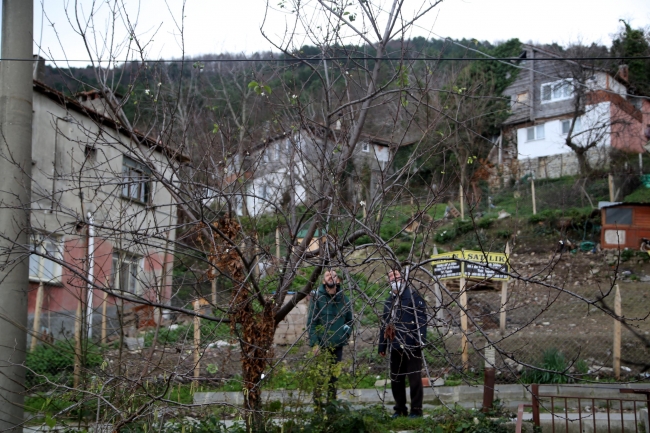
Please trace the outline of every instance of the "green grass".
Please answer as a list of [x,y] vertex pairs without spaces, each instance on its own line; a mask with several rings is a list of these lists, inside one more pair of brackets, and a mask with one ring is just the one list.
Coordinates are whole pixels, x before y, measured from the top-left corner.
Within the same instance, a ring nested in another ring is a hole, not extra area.
[[56,395],[51,395],[40,394],[32,396],[25,396],[24,407],[26,412],[35,413],[56,413],[61,411],[75,403],[64,396],[60,394]]
[[629,202],[650,203],[650,188],[646,188],[642,185],[634,191],[632,193],[625,197],[624,201]]

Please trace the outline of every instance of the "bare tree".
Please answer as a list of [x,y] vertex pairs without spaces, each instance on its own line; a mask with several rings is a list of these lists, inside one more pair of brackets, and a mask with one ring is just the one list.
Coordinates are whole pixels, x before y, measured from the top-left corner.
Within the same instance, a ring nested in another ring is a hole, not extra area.
[[[146,42],[138,40],[137,25],[119,4],[112,4],[109,29],[126,22],[129,38],[114,44],[103,34],[112,59],[123,45],[131,48],[124,68],[93,68],[98,86],[71,100],[43,85],[37,85],[38,99],[49,108],[42,130],[53,131],[47,158],[35,159],[32,177],[33,284],[69,294],[74,299],[75,345],[69,348],[75,357],[77,383],[30,371],[34,393],[43,385],[73,395],[76,401],[55,415],[58,419],[92,402],[96,422],[110,423],[115,430],[144,421],[161,432],[173,406],[198,411],[193,402],[182,401],[181,383],[193,383],[191,392],[208,383],[205,362],[218,339],[234,340],[242,372],[238,386],[244,394],[243,416],[250,429],[264,431],[266,420],[261,390],[290,358],[293,348],[273,345],[281,323],[318,286],[324,269],[340,268],[355,311],[354,348],[373,347],[384,298],[389,294],[384,280],[388,269],[399,269],[428,300],[434,310],[429,324],[436,328],[429,337],[425,367],[429,374],[432,356],[460,372],[458,340],[467,341],[480,359],[485,348],[493,346],[512,372],[517,366],[534,367],[517,346],[524,330],[555,305],[572,299],[609,317],[616,316],[605,302],[614,287],[608,279],[597,296],[586,295],[552,279],[564,257],[551,255],[536,272],[510,270],[516,282],[505,302],[477,299],[464,306],[463,293],[435,276],[430,255],[443,221],[434,221],[437,206],[447,201],[448,190],[457,190],[451,181],[415,190],[408,189],[422,159],[443,160],[449,152],[456,153],[456,164],[437,168],[452,173],[442,179],[468,179],[467,162],[485,141],[481,134],[488,97],[478,88],[442,90],[446,80],[437,75],[437,62],[402,61],[406,36],[420,18],[433,11],[437,3],[424,4],[409,20],[403,2],[282,2],[282,9],[290,10],[287,33],[279,40],[267,36],[281,54],[274,62],[226,55],[211,64],[207,58],[186,59],[155,65],[146,61]],[[502,310],[515,315],[527,306],[521,299],[533,286],[543,299],[501,335],[483,326]],[[94,17],[83,23],[73,8],[68,12],[95,65],[99,54],[92,49]],[[173,313],[193,322],[176,346],[167,345],[172,331],[163,318]],[[475,224],[470,224],[480,251],[504,251],[504,239],[487,239]],[[142,311],[139,320],[151,326],[145,349],[140,346],[131,311]],[[115,342],[105,353],[105,361],[92,365],[95,344]],[[399,168],[393,163],[400,147],[412,150]],[[110,316],[108,336],[98,339],[98,324]],[[361,350],[353,350],[352,371],[358,370]],[[315,53],[300,53],[305,40],[315,47]],[[307,356],[302,376],[316,362]],[[230,411],[230,404],[220,401],[214,405]],[[31,337],[47,340],[38,329]],[[471,286],[489,283],[478,277]]]

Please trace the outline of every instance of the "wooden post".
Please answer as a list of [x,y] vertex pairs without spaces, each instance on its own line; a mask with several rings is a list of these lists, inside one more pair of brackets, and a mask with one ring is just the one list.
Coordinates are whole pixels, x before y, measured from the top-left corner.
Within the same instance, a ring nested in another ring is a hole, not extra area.
[[611,173],[608,176],[609,197],[609,201],[612,202],[614,202],[614,192],[613,177]]
[[77,390],[80,384],[81,371],[82,349],[81,339],[82,321],[82,306],[81,293],[80,295],[77,307],[75,318],[75,326],[74,330],[75,344],[75,352],[73,372],[73,387]]
[[434,284],[434,295],[436,299],[435,300],[436,316],[437,324],[438,324],[442,321],[444,312],[442,308],[442,297],[440,285],[438,281],[437,280]]
[[38,340],[37,336],[40,336],[40,320],[42,309],[43,300],[44,292],[44,285],[41,281],[38,287],[36,301],[33,326],[33,331],[30,349],[31,353],[35,350]]
[[101,330],[101,343],[105,344],[106,342],[107,344],[107,301],[108,295],[106,291],[103,291],[102,315]]
[[[435,301],[436,309],[436,314],[437,326],[443,318],[444,313],[442,307],[442,294],[440,284],[437,279],[434,283],[434,295],[436,299]],[[438,255],[439,253],[436,245],[434,244],[432,255]]]
[[212,301],[213,307],[216,307],[217,303],[217,283],[216,276],[212,279],[211,283],[211,287]]
[[[501,298],[500,321],[500,330],[505,333],[506,327],[506,307],[508,295],[508,280],[504,280],[502,283]],[[505,251],[506,257],[506,261],[509,262],[509,258],[510,250],[509,244],[507,241]]]
[[[194,324],[194,363],[195,365],[194,370],[194,374],[195,384],[199,385],[197,380],[200,375],[200,343],[201,339],[200,322],[200,318],[196,315],[193,322]],[[194,301],[194,310],[197,315],[200,311],[200,303],[198,299]]]
[[468,338],[467,336],[468,330],[467,307],[467,303],[466,282],[464,277],[460,277],[460,304],[461,336],[461,345],[462,357],[463,371],[467,372],[469,369]]
[[363,216],[363,220],[365,221],[367,217],[367,212],[365,204],[365,202],[363,206],[362,205]]
[[493,346],[489,346],[485,350],[484,386],[482,412],[487,413],[491,411],[494,403],[495,377],[496,374],[495,369],[495,350]]
[[459,201],[461,220],[465,219],[464,218],[464,193],[462,183],[459,187]]
[[255,239],[253,247],[253,259],[251,264],[253,265],[253,275],[256,280],[258,280],[260,276],[259,264],[257,256],[258,252],[258,244],[259,240],[257,234],[255,234]]
[[533,213],[535,216],[536,212],[536,204],[535,189],[534,178],[532,178],[531,181],[531,189],[532,201]]
[[276,228],[275,236],[276,252],[276,257],[278,261],[278,266],[280,262],[280,236],[280,230],[279,226],[277,227]]
[[619,286],[618,283],[615,288],[615,296],[614,311],[616,316],[614,324],[613,349],[613,368],[615,377],[618,381],[620,379],[621,363],[621,324],[620,319],[622,315],[621,298]]

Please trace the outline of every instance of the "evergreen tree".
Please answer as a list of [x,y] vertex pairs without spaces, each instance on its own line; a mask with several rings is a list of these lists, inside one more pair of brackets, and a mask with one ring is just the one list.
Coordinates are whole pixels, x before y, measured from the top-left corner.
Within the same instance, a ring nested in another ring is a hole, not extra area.
[[[648,40],[650,35],[642,29],[632,29],[630,25],[621,19],[621,21],[625,27],[613,42],[611,51],[613,56],[637,57],[646,56],[650,56],[650,44]],[[630,90],[637,94],[646,95],[650,95],[650,60],[640,60],[631,60],[623,61],[629,66],[629,76]]]

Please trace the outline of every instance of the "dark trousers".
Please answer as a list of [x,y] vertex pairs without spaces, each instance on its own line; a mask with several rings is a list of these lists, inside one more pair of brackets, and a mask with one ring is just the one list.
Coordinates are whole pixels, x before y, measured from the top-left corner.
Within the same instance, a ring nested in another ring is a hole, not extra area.
[[[343,345],[338,347],[330,347],[322,349],[327,352],[328,358],[331,361],[330,370],[332,370],[336,363],[340,363],[342,359],[343,349]],[[335,375],[331,375],[328,383],[327,396],[327,401],[328,403],[333,400],[336,400],[336,395],[337,391],[336,387],[336,383],[338,379]],[[313,398],[315,403],[319,405],[323,404],[319,390],[315,388]]]
[[391,387],[392,393],[396,404],[394,408],[396,412],[406,415],[408,413],[405,384],[405,378],[408,376],[410,386],[411,408],[411,414],[422,415],[423,393],[423,389],[421,376],[422,362],[422,354],[420,349],[416,349],[411,351],[400,351],[392,348],[390,357]]

